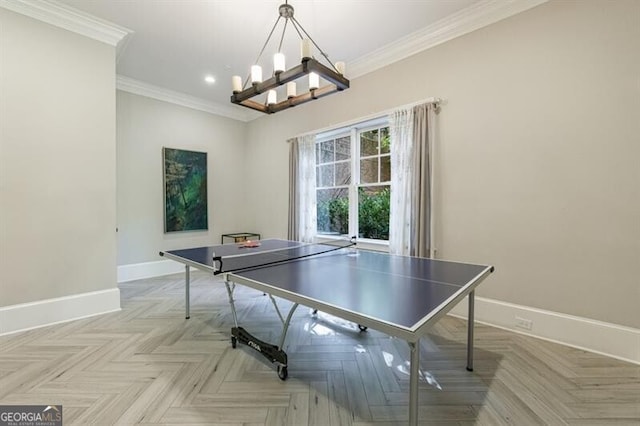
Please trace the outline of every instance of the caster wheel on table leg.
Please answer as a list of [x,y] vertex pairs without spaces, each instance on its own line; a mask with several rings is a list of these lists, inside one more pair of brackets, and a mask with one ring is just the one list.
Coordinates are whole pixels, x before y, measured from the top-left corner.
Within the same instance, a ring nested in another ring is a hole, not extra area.
[[358,326],[358,327],[361,332],[363,332],[367,331],[368,327],[360,325],[359,323]]
[[277,369],[278,377],[283,381],[287,379],[288,375],[288,370],[286,366],[278,366]]

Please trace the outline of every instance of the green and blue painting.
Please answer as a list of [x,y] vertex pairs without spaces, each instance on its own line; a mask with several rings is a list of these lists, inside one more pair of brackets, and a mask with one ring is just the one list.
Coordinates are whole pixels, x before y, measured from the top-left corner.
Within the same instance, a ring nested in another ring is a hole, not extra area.
[[165,204],[165,232],[208,230],[207,187],[207,153],[169,148],[163,148]]

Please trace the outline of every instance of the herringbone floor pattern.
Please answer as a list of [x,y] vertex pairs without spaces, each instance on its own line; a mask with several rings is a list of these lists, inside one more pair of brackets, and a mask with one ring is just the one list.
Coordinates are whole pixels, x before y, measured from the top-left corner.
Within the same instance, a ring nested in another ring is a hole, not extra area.
[[[407,344],[375,331],[359,333],[356,326],[321,314],[314,318],[307,309],[298,309],[287,338],[286,349],[289,355],[289,380],[280,381],[271,366],[247,347],[231,348],[229,338],[232,321],[223,284],[209,276],[195,271],[192,278],[192,319],[184,320],[183,276],[177,275],[122,284],[122,311],[0,338],[0,404],[62,404],[65,424],[274,425],[404,425],[408,418]],[[477,324],[476,330],[475,372],[466,372],[466,321],[446,316],[421,344],[420,424],[429,425],[640,425],[640,367],[600,356]],[[268,298],[248,288],[235,288],[240,323],[261,338],[277,343],[281,325]]]

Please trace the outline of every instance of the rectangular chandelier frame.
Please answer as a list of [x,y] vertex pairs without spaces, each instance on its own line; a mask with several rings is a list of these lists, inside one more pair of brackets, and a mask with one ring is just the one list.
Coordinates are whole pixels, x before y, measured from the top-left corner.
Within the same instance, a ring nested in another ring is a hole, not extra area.
[[[271,78],[260,83],[255,83],[250,87],[239,92],[234,92],[231,96],[231,102],[252,109],[269,114],[275,113],[294,106],[349,88],[351,82],[342,75],[338,73],[312,58],[303,58],[300,64],[288,70],[277,73]],[[261,94],[307,75],[312,72],[314,72],[331,83],[327,85],[296,96],[289,97],[285,100],[272,104],[264,104],[251,99]]]

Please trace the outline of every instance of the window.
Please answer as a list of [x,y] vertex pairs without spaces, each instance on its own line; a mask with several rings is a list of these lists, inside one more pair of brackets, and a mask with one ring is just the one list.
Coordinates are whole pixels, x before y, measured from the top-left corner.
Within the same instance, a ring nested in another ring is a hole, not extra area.
[[316,140],[316,168],[317,224],[318,234],[326,236],[346,236],[357,235],[360,239],[389,240],[389,212],[391,168],[389,129],[385,119],[370,122],[352,128],[342,129],[321,135]]

